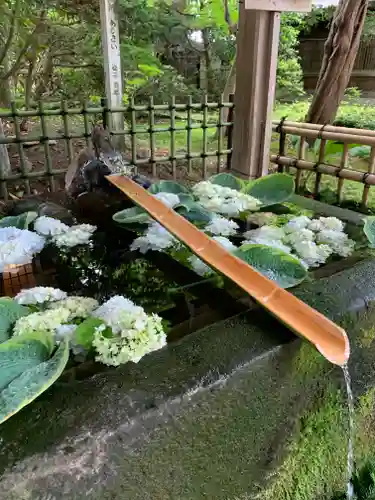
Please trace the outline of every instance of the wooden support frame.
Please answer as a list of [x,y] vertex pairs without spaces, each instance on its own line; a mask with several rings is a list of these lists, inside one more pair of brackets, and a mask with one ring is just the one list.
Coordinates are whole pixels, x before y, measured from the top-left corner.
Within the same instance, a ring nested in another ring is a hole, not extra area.
[[272,129],[271,123],[276,83],[277,60],[280,28],[280,11],[286,11],[299,10],[305,12],[311,9],[311,0],[246,0],[240,3],[239,27],[237,38],[235,111],[233,137],[232,171],[245,178],[256,178],[268,174],[269,159]]

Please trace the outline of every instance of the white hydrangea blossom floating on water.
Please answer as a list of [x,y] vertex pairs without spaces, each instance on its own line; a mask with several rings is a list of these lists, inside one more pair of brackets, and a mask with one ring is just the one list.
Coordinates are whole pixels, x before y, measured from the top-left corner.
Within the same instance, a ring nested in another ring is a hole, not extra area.
[[19,229],[15,227],[5,227],[0,229],[0,272],[3,272],[6,266],[11,265],[23,265],[31,263],[34,256],[40,252],[45,247],[45,238],[37,234],[26,229]]
[[42,304],[48,302],[60,301],[67,298],[67,293],[57,288],[49,287],[43,287],[41,286],[28,289],[24,289],[15,296],[15,300],[20,304],[25,305],[29,305]]
[[214,215],[209,223],[204,229],[204,231],[215,235],[230,236],[235,234],[239,228],[238,224],[231,220],[225,218],[219,215]]
[[97,227],[89,224],[81,224],[69,226],[56,219],[45,216],[41,216],[36,219],[34,223],[34,228],[37,233],[46,237],[52,237],[51,241],[60,248],[71,248],[75,246],[88,244]]
[[180,243],[172,234],[159,223],[154,221],[148,227],[145,233],[141,236],[135,239],[130,246],[131,251],[138,251],[143,254],[150,250],[157,251],[163,251],[173,247],[177,247]]
[[54,244],[60,248],[70,248],[74,247],[78,245],[84,245],[88,244],[97,227],[89,224],[81,224],[79,225],[71,226],[68,231],[53,236],[52,241]]
[[41,216],[36,219],[34,223],[34,228],[37,233],[44,236],[55,236],[62,233],[69,231],[69,226],[63,223],[59,220],[46,216]]
[[242,244],[263,244],[277,248],[298,257],[306,267],[317,267],[325,263],[330,256],[334,254],[344,257],[351,255],[354,250],[355,244],[344,231],[344,223],[335,217],[321,217],[318,219],[311,219],[306,216],[300,216],[292,219],[282,227],[262,226],[261,228],[244,233],[245,240]]
[[173,208],[180,203],[180,199],[178,195],[173,193],[163,192],[161,192],[156,194],[153,196],[170,208]]
[[194,185],[192,189],[194,194],[198,199],[199,203],[208,210],[233,217],[238,215],[242,212],[249,211],[254,212],[259,210],[261,203],[259,200],[249,195],[230,188],[214,184],[208,181],[203,181]]
[[[94,316],[102,320],[104,324],[96,328],[94,336],[93,344],[98,354],[96,360],[108,365],[115,366],[125,363],[129,361],[137,362],[145,355],[166,345],[166,336],[163,330],[162,323],[162,319],[156,314],[148,315],[142,307],[136,305],[130,300],[122,296],[114,296],[102,305],[94,312]],[[106,332],[106,326],[111,329],[112,335]]]
[[[215,271],[196,255],[193,255],[188,258],[188,261],[193,270],[200,276],[203,276],[211,274]],[[225,249],[229,252],[234,252],[237,248],[229,239],[223,236],[214,236],[212,239],[218,243]]]

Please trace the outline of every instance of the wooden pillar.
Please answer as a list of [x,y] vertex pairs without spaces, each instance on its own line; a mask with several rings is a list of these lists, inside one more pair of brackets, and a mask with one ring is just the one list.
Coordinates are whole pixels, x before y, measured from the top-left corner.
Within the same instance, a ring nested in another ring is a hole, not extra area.
[[280,27],[280,11],[294,11],[306,12],[311,10],[311,0],[246,0],[240,3],[239,27],[237,37],[236,82],[233,142],[232,168],[234,172],[245,178],[256,178],[268,173],[272,128],[271,124],[276,82],[277,61]]
[[[119,26],[117,14],[116,0],[100,0],[100,7],[101,29],[103,55],[105,78],[105,84],[106,96],[108,103],[110,109],[117,108],[122,106],[122,96],[123,92],[119,32]],[[124,117],[123,113],[111,113],[111,130],[116,131],[124,130]],[[118,148],[124,140],[121,136],[114,136],[114,143]]]

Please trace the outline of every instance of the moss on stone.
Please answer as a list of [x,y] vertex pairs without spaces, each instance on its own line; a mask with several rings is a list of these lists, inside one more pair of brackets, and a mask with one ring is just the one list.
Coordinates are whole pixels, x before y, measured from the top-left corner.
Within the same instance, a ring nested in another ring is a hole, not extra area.
[[[344,394],[330,384],[321,399],[319,407],[300,419],[300,432],[289,448],[287,456],[282,465],[273,477],[271,486],[262,491],[257,498],[261,500],[328,500],[338,491],[345,489],[347,467],[348,425],[348,414]],[[355,413],[356,431],[354,448],[357,466],[361,466],[372,454],[375,438],[372,425],[373,421],[372,416],[375,398],[375,390],[372,389],[359,398]]]

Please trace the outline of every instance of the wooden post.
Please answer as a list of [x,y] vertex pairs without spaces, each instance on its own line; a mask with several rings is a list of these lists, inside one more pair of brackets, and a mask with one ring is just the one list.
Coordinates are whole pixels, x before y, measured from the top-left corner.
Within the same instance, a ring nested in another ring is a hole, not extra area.
[[268,170],[272,128],[272,113],[275,93],[277,60],[280,26],[280,11],[295,11],[306,12],[311,10],[311,0],[246,0],[240,3],[239,29],[237,36],[236,81],[232,167],[233,172],[245,178],[256,178],[267,174]]
[[[100,0],[100,11],[101,25],[102,43],[104,64],[106,97],[107,97],[109,108],[111,109],[122,106],[122,96],[123,92],[120,49],[119,26],[117,12],[117,0]],[[124,130],[124,114],[119,113],[111,113],[111,118],[110,129],[114,132]],[[118,147],[123,143],[123,137],[115,135],[113,143]]]

